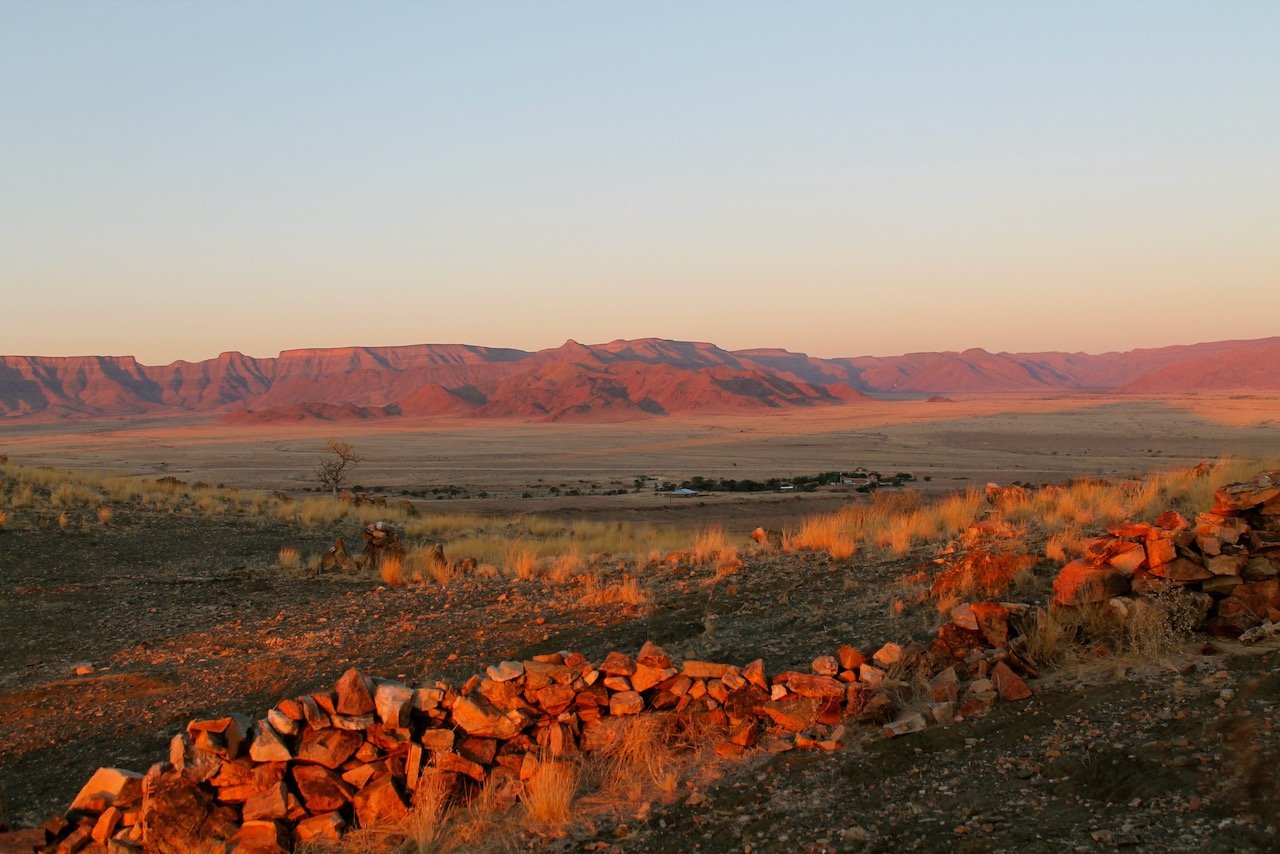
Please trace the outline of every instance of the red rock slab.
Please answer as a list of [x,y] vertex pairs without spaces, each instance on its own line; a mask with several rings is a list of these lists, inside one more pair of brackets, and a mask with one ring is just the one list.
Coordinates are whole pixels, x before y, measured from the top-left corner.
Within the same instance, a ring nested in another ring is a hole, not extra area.
[[242,813],[244,820],[269,820],[284,819],[288,812],[288,788],[284,783],[280,782],[252,796],[245,802]]
[[1213,573],[1207,569],[1184,558],[1177,558],[1170,562],[1151,567],[1151,574],[1169,581],[1184,582],[1202,581],[1212,577]]
[[1169,510],[1160,514],[1155,521],[1155,525],[1163,530],[1176,532],[1186,530],[1191,526],[1184,516],[1176,511]]
[[685,660],[680,673],[693,679],[702,679],[721,678],[729,666],[725,664],[693,660]]
[[1125,521],[1120,523],[1109,525],[1106,530],[1115,537],[1145,537],[1149,535],[1152,526],[1144,522]]
[[1142,544],[1122,541],[1115,541],[1123,545],[1113,548],[1107,560],[1111,566],[1130,575],[1146,562],[1146,553]]
[[291,752],[275,729],[264,718],[256,723],[253,732],[253,740],[250,746],[249,755],[254,762],[286,762],[293,758]]
[[246,820],[231,840],[232,846],[230,850],[234,854],[288,854],[292,849],[289,840],[289,834],[282,823],[272,820]]
[[1232,515],[1280,500],[1280,471],[1259,472],[1251,481],[1225,485],[1215,492],[1213,513],[1221,515]]
[[308,729],[304,733],[299,744],[296,758],[301,762],[318,764],[331,769],[336,768],[349,759],[363,743],[363,736],[357,731],[334,729]]
[[316,813],[339,811],[351,800],[352,788],[333,771],[320,765],[298,765],[291,770],[296,788],[309,812]]
[[892,642],[887,642],[878,650],[873,654],[872,659],[876,665],[882,668],[888,668],[902,660],[904,656],[904,650],[899,644]]
[[951,610],[949,615],[953,624],[964,629],[975,632],[979,630],[977,619],[973,612],[970,603],[961,603]]
[[610,698],[609,709],[612,716],[636,715],[644,710],[644,701],[641,695],[635,691],[623,691],[613,694]]
[[391,824],[402,820],[408,813],[408,806],[391,776],[384,776],[370,783],[356,794],[353,801],[355,816],[360,827],[368,828]]
[[69,811],[85,810],[92,804],[99,803],[110,806],[119,801],[123,802],[132,799],[141,794],[142,782],[142,774],[122,769],[102,767],[95,772],[72,801]]
[[335,709],[338,714],[352,716],[366,715],[374,712],[376,707],[373,696],[373,682],[354,668],[349,668],[339,679],[335,687],[337,698]]
[[929,649],[930,656],[940,662],[963,658],[975,650],[984,648],[986,644],[985,638],[979,631],[965,629],[953,623],[947,623],[940,627]]
[[441,771],[450,772],[464,775],[478,782],[483,782],[485,774],[483,766],[476,762],[461,755],[452,752],[436,754],[433,758],[434,767]]
[[676,674],[674,668],[667,667],[661,668],[641,663],[637,665],[634,674],[630,677],[632,688],[637,691],[642,692],[651,688]]
[[1074,606],[1103,601],[1128,592],[1130,587],[1129,576],[1110,566],[1097,566],[1085,559],[1077,559],[1067,564],[1054,580],[1052,604],[1059,606]]
[[917,712],[907,714],[883,726],[883,735],[888,739],[922,731],[927,728],[927,723],[923,715]]
[[662,648],[647,640],[636,657],[637,664],[659,669],[665,669],[672,666],[671,658]]
[[615,651],[609,653],[601,664],[598,669],[603,673],[610,676],[629,676],[636,671],[636,661],[631,657],[620,652]]
[[996,664],[992,671],[992,680],[1002,700],[1009,702],[1021,700],[1031,697],[1033,693],[1022,678],[1013,672],[1005,662],[1001,661]]
[[978,629],[992,647],[1000,648],[1007,645],[1009,633],[1009,610],[999,603],[987,602],[980,602],[969,605],[978,625]]
[[836,651],[836,657],[840,665],[841,670],[856,671],[866,660],[865,656],[857,649],[849,645],[842,645]]
[[800,732],[812,726],[816,720],[818,712],[818,701],[813,698],[799,698],[768,702],[761,705],[761,710],[780,728],[793,732]]
[[778,675],[775,679],[775,683],[785,685],[790,692],[800,697],[821,698],[839,698],[844,696],[846,688],[844,683],[830,676],[818,675],[789,671]]
[[1152,537],[1145,540],[1145,548],[1148,566],[1152,568],[1172,561],[1177,558],[1176,545],[1171,537]]
[[493,763],[498,747],[498,742],[492,739],[473,737],[467,737],[462,740],[458,747],[457,752],[464,757],[474,762],[487,765]]
[[423,747],[430,751],[452,750],[455,743],[455,732],[450,729],[437,728],[425,730],[419,740]]
[[475,736],[502,739],[512,738],[519,733],[522,727],[515,721],[496,709],[481,697],[459,697],[452,710],[452,719],[463,731]]
[[316,842],[339,841],[346,826],[346,822],[338,812],[328,812],[304,819],[298,823],[295,829],[295,837],[299,843]]
[[960,682],[955,667],[951,666],[941,671],[931,678],[929,682],[930,692],[933,700],[938,703],[955,701],[959,698]]
[[748,664],[742,669],[741,674],[749,683],[763,690],[768,691],[770,687],[765,671],[764,664],[762,659],[756,659]]

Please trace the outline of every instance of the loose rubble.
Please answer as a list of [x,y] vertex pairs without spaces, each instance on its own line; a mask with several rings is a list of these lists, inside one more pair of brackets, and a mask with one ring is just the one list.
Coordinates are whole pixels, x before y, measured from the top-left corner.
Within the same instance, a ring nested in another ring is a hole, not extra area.
[[1236,638],[1265,622],[1280,623],[1280,482],[1280,471],[1263,472],[1250,481],[1218,488],[1211,512],[1197,514],[1193,523],[1172,510],[1159,515],[1154,523],[1128,522],[1109,526],[1106,535],[1087,542],[1086,555],[1066,565],[1053,583],[1053,605],[1076,606],[1180,588],[1199,601],[1206,630],[1215,636]]
[[731,758],[757,746],[770,751],[839,749],[848,725],[878,726],[885,737],[897,737],[989,710],[997,701],[1016,701],[1032,695],[1023,678],[1035,672],[1003,643],[1012,632],[1008,617],[1027,606],[974,603],[961,608],[931,646],[886,644],[869,657],[847,645],[816,659],[809,672],[789,671],[768,677],[761,659],[742,666],[690,659],[678,664],[651,642],[632,655],[614,651],[596,664],[571,651],[494,664],[458,688],[442,682],[417,687],[348,670],[331,690],[283,700],[256,721],[240,716],[191,721],[172,741],[168,758],[143,773],[101,768],[74,799],[66,814],[44,825],[45,851],[181,852],[200,841],[222,840],[232,852],[284,852],[305,841],[339,838],[350,829],[390,825],[406,816],[424,779],[464,798],[487,780],[499,778],[516,790],[544,763],[562,761],[574,752],[606,749],[623,736],[628,717],[665,713],[687,721],[696,716],[718,733],[715,753]]

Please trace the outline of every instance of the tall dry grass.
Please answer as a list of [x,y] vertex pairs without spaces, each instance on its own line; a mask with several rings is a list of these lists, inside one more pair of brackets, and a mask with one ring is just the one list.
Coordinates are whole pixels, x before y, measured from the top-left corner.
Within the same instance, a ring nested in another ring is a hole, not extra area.
[[843,515],[838,514],[822,514],[804,519],[797,531],[784,534],[783,546],[785,550],[826,551],[833,559],[844,560],[852,556],[857,550],[857,542]]
[[724,530],[721,526],[711,526],[701,530],[690,551],[691,560],[696,564],[706,564],[718,560],[722,553],[731,548]]
[[572,822],[574,817],[573,804],[579,788],[580,768],[576,762],[547,760],[540,763],[532,776],[526,781],[521,800],[525,827],[540,834],[557,836],[562,835]]

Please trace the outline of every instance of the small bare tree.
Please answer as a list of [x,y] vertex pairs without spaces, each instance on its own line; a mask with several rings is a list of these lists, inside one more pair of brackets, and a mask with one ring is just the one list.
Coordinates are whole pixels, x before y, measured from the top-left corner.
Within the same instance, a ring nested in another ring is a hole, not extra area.
[[363,457],[357,453],[350,443],[333,437],[327,441],[324,451],[325,455],[317,465],[316,476],[321,486],[330,488],[335,497],[345,481],[349,473],[349,468],[363,461]]

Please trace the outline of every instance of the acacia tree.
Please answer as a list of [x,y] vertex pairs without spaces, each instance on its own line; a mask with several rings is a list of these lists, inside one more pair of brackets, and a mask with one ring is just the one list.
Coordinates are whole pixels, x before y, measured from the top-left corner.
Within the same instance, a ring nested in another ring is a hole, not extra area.
[[351,443],[331,437],[327,442],[324,451],[325,455],[316,466],[316,476],[321,486],[330,488],[333,495],[337,495],[340,488],[345,482],[351,467],[363,461],[363,457],[357,453]]

